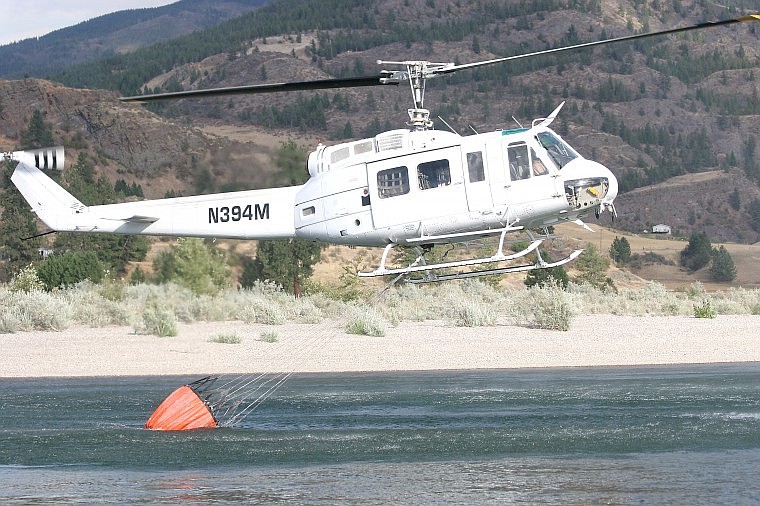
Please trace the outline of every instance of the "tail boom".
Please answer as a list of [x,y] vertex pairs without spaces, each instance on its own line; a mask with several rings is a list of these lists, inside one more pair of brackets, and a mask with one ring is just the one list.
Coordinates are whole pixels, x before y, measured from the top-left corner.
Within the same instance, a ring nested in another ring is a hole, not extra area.
[[111,233],[137,235],[186,236],[249,239],[281,239],[295,237],[294,216],[295,197],[301,186],[246,191],[217,194],[92,206],[86,206],[37,168],[33,152],[17,152],[12,154],[12,159],[19,161],[11,179],[37,215],[51,230],[98,233]]

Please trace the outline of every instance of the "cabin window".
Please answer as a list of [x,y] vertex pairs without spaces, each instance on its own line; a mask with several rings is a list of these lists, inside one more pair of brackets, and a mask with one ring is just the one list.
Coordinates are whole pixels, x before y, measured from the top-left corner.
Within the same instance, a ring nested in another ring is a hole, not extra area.
[[570,147],[557,137],[549,132],[539,132],[536,136],[536,138],[543,148],[544,147],[552,160],[560,169],[568,163],[578,157],[578,154],[573,151]]
[[533,176],[539,176],[548,174],[548,170],[547,168],[540,158],[539,159],[532,147],[530,150],[531,156]]
[[517,143],[511,143],[508,147],[508,160],[510,171],[510,177],[512,181],[515,181],[529,178],[531,173],[530,163],[527,144],[521,142]]
[[449,163],[447,159],[422,163],[418,165],[418,172],[419,188],[423,190],[450,185],[451,183],[451,177]]
[[307,217],[305,216],[310,216],[315,214],[315,207],[313,206],[308,206],[310,207],[303,208],[302,211],[302,216]]
[[332,152],[331,157],[331,163],[336,163],[341,161],[347,159],[350,155],[349,147],[347,146],[336,150]]
[[372,152],[374,149],[372,140],[367,140],[367,141],[356,143],[354,146],[354,153],[358,155],[363,153]]
[[410,190],[408,172],[408,168],[404,166],[382,170],[377,173],[377,178],[378,194],[380,198],[387,198],[407,194]]
[[483,155],[481,151],[466,154],[468,167],[469,181],[471,183],[485,181],[485,176],[483,159]]

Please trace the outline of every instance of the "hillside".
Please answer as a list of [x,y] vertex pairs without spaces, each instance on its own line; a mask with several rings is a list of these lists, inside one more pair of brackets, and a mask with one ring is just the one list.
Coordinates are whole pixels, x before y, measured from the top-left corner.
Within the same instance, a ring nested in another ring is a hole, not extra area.
[[19,78],[25,75],[45,77],[58,72],[67,66],[100,58],[130,52],[136,49],[179,37],[220,23],[255,9],[264,4],[269,0],[181,0],[166,6],[120,11],[102,16],[38,37],[0,46],[0,78]]
[[277,148],[269,137],[259,141],[251,139],[234,139],[209,129],[205,131],[165,119],[140,107],[128,106],[119,101],[114,93],[108,91],[71,89],[43,80],[28,79],[20,81],[0,81],[0,95],[3,99],[3,106],[0,110],[0,145],[3,151],[17,148],[22,132],[27,128],[32,110],[41,110],[57,142],[66,148],[69,163],[75,161],[79,152],[84,151],[91,155],[99,172],[106,174],[113,181],[120,178],[130,184],[135,182],[143,186],[147,198],[161,198],[168,191],[192,194],[196,178],[208,172],[216,178],[215,187],[219,188],[224,183],[231,187],[251,188],[264,186],[273,168],[269,155]]
[[[147,197],[162,197],[168,190],[188,195],[198,191],[197,180],[210,175],[215,189],[264,187],[273,168],[272,157],[280,143],[291,138],[305,146],[373,135],[383,130],[403,127],[410,102],[406,86],[173,102],[156,106],[123,105],[117,94],[304,80],[378,73],[377,60],[424,59],[462,63],[739,15],[747,3],[673,2],[546,0],[528,3],[467,0],[451,3],[438,0],[292,0],[272,2],[258,10],[192,34],[85,64],[73,55],[56,78],[69,86],[36,79],[0,81],[0,147],[15,148],[34,110],[40,110],[72,161],[81,150],[90,153],[100,173],[143,185]],[[713,241],[756,242],[749,206],[760,198],[760,164],[755,151],[760,128],[760,106],[756,78],[760,65],[759,22],[703,31],[697,34],[546,57],[457,74],[429,82],[425,105],[462,133],[509,128],[547,114],[563,100],[567,104],[553,125],[581,154],[609,166],[621,180],[617,221],[600,223],[635,233],[653,224],[668,223],[683,237],[693,230],[706,230]],[[653,268],[649,272],[681,284],[682,274]],[[178,24],[181,16],[169,13],[161,25]],[[52,75],[53,68],[43,68],[40,75]],[[740,279],[754,287],[757,279]]]
[[[758,234],[743,224],[750,222],[749,210],[760,175],[756,133],[760,132],[760,101],[756,81],[759,54],[758,23],[707,30],[694,34],[515,62],[430,81],[425,104],[460,132],[483,131],[514,126],[513,116],[523,124],[546,114],[562,101],[567,103],[555,126],[579,152],[608,166],[619,176],[622,191],[655,186],[669,178],[708,171],[728,170],[746,195],[739,209],[731,210],[727,220],[716,220],[714,225],[687,217],[696,207],[707,217],[720,208],[726,185],[690,188],[686,177],[684,190],[664,200],[672,207],[641,214],[642,199],[633,199],[619,225],[633,232],[651,223],[666,222],[683,209],[687,220],[680,232],[688,234],[693,227],[708,226],[717,239],[754,242]],[[296,0],[277,2],[194,35],[99,62],[67,68],[58,78],[73,85],[118,88],[122,93],[203,88],[377,74],[377,59],[425,59],[463,63],[587,41],[735,16],[738,8],[702,1],[605,3],[554,0],[494,3],[472,0],[451,4],[434,0],[330,1]],[[367,136],[404,124],[409,103],[408,89],[402,86],[394,89],[378,88],[185,101],[159,105],[152,110],[174,121],[233,125],[267,133],[332,141]],[[324,9],[341,14],[328,19],[320,14]]]

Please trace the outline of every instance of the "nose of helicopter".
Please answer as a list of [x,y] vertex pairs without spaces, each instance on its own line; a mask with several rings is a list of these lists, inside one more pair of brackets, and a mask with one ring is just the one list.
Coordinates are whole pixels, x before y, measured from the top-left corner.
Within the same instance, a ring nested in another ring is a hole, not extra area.
[[602,211],[609,210],[615,215],[614,201],[618,194],[619,186],[617,178],[606,166],[594,161],[580,158],[570,162],[563,169],[565,192],[570,208],[581,212],[586,209],[596,208],[597,217]]
[[609,186],[606,194],[602,199],[602,204],[607,206],[611,205],[618,194],[618,181],[613,172],[603,165],[597,162],[586,160],[589,165],[588,170],[596,177],[602,177],[607,179]]

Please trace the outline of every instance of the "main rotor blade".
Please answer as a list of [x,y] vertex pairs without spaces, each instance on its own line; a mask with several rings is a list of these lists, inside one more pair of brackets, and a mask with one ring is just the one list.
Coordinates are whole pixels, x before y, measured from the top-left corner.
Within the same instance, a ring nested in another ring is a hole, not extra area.
[[384,81],[388,76],[387,72],[376,76],[359,77],[308,81],[265,84],[231,87],[174,92],[146,95],[140,95],[120,98],[121,101],[138,103],[174,99],[219,96],[245,94],[253,94],[279,92],[359,87],[386,85],[397,85],[398,81]]
[[535,56],[560,52],[608,44],[635,40],[708,28],[748,21],[760,21],[760,14],[752,14],[733,19],[702,23],[685,27],[670,29],[662,31],[631,35],[562,47],[529,53],[465,64],[450,66],[444,68],[431,70],[431,74],[436,75],[448,74],[460,70],[531,57]]

